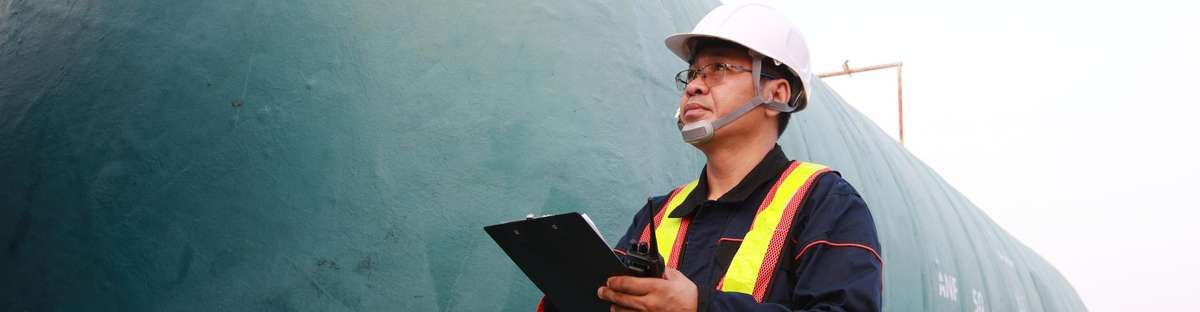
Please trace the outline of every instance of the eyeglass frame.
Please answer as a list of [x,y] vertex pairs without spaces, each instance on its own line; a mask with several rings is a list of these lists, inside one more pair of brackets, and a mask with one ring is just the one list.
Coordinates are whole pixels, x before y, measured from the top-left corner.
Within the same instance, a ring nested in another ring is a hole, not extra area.
[[[697,69],[686,69],[679,72],[675,75],[675,80],[678,91],[685,91],[690,82],[695,80],[695,76],[701,76],[701,79],[706,79],[708,75],[703,73],[706,70],[715,66],[719,66],[715,68],[724,68],[724,75],[727,75],[730,70],[736,70],[739,72],[754,72],[751,68],[744,66],[726,63],[713,63],[701,67]],[[761,71],[760,76],[769,80],[782,79]],[[718,83],[725,80],[723,76],[722,76],[721,80],[716,82]],[[688,79],[683,79],[685,72],[687,75]],[[706,81],[705,80],[706,85],[713,85]]]

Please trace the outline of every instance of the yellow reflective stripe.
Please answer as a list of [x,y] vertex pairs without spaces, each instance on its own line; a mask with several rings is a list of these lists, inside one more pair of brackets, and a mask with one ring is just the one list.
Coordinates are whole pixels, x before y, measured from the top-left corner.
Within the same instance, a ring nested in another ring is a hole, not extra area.
[[698,179],[681,187],[679,191],[669,199],[665,206],[661,211],[661,220],[655,228],[655,237],[658,249],[661,256],[664,261],[671,259],[673,244],[676,241],[682,220],[682,218],[669,218],[671,212],[681,205],[690,193],[694,190],[698,183]]
[[807,181],[817,173],[827,168],[822,165],[810,163],[794,164],[788,171],[787,175],[772,191],[773,196],[765,204],[756,215],[750,229],[746,234],[723,279],[721,286],[721,291],[734,292],[755,295],[755,287],[771,241],[777,230],[786,232],[791,229],[776,229],[794,196],[803,196],[800,191]]

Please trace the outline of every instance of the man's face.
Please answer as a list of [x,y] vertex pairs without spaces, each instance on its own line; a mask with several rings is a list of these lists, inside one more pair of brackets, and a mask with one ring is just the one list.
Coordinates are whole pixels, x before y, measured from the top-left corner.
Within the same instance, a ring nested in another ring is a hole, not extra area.
[[[702,120],[714,120],[727,114],[736,109],[754,96],[752,73],[734,70],[728,71],[720,82],[709,85],[707,79],[696,78],[691,81],[682,93],[679,105],[680,119],[683,123],[691,123]],[[711,64],[722,63],[750,68],[752,60],[745,48],[741,48],[725,46],[711,46],[700,51],[690,65],[690,69],[699,69]],[[743,123],[752,118],[742,118],[723,128],[718,132],[728,132],[727,128],[738,128],[735,124]]]

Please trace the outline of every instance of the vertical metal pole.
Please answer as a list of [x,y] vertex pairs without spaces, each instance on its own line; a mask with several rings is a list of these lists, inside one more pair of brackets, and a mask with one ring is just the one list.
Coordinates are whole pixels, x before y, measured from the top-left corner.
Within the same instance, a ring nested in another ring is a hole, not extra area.
[[897,74],[898,94],[899,126],[899,140],[902,145],[904,145],[904,128],[903,99],[902,76],[902,66],[897,66]]
[[889,68],[897,68],[897,87],[899,118],[899,141],[903,146],[904,140],[903,103],[902,74],[902,63],[898,62],[857,68],[849,68],[848,61],[843,64],[843,70],[841,71],[817,74],[819,78],[826,78],[840,76],[848,76],[853,73],[863,72]]

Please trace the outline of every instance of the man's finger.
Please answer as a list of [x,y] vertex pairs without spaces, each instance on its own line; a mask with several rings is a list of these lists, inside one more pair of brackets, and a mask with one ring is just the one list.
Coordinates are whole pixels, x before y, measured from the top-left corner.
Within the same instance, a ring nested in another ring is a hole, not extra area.
[[621,308],[633,310],[644,310],[645,306],[641,301],[640,297],[616,291],[608,287],[600,287],[597,293],[599,298],[614,303],[613,311],[623,311]]
[[659,278],[642,278],[626,276],[617,276],[615,277],[610,277],[607,281],[606,286],[620,292],[633,295],[644,295],[651,292],[661,285],[660,284],[666,281]]
[[664,272],[664,279],[669,280],[675,280],[681,278],[681,277],[686,278],[681,272],[673,268],[667,267],[665,271]]

